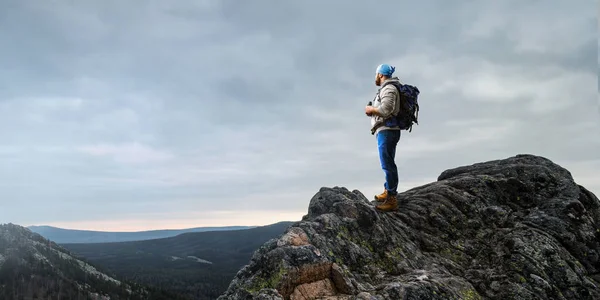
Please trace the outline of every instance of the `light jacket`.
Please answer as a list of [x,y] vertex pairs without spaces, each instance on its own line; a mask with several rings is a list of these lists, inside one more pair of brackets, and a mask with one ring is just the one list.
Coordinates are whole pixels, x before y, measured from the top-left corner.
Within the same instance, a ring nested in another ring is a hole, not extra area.
[[382,88],[379,89],[372,104],[373,107],[377,108],[379,114],[373,114],[371,117],[371,130],[372,134],[375,134],[382,130],[401,130],[398,126],[389,127],[384,124],[385,120],[393,116],[397,115],[400,109],[400,97],[398,89],[392,84],[388,84],[384,86],[384,84],[390,81],[400,82],[396,76],[391,78],[387,79],[381,83]]

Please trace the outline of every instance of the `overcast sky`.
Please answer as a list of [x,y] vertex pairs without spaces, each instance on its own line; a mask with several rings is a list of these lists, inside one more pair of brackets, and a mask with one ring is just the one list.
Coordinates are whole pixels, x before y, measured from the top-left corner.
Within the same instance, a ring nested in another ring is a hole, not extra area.
[[232,0],[176,1],[39,1],[0,0],[0,223],[11,222],[26,226],[46,224],[63,227],[104,230],[134,230],[222,225],[260,225],[286,220],[299,220],[307,211],[309,201],[321,186],[341,186],[362,191],[369,198],[382,191],[384,178],[364,107],[377,90],[373,80],[378,63],[395,65],[397,77],[420,88],[420,125],[402,135],[396,159],[400,169],[400,191],[433,181],[444,169],[524,153],[542,155],[569,169],[576,181],[600,196],[600,105],[598,99],[598,74],[597,4],[590,0],[421,1],[402,4],[398,1],[236,1]]

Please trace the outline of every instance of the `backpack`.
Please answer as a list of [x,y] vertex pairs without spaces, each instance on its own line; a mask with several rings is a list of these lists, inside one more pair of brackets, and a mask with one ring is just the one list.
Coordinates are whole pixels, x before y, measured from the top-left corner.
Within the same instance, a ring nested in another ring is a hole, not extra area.
[[420,92],[416,86],[400,83],[396,81],[389,81],[383,84],[382,88],[388,84],[393,84],[398,89],[400,97],[400,108],[398,114],[387,119],[384,125],[391,127],[398,126],[402,130],[407,130],[411,133],[413,124],[418,124],[418,113],[419,111],[418,96]]

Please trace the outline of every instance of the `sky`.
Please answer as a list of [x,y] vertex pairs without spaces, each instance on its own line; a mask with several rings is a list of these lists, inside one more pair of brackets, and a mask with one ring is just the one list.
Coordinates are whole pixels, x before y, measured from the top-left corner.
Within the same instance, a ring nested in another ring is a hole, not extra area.
[[445,169],[527,153],[546,157],[568,169],[576,181],[600,197],[600,113],[598,68],[598,5],[592,0],[420,1],[248,1],[218,0],[140,1],[34,1],[0,0],[0,223],[55,226],[82,229],[124,231],[204,226],[257,225],[299,220],[306,214],[311,197],[322,187],[341,186],[362,192],[369,198],[383,190],[384,174],[380,167],[376,143],[363,109],[376,93],[375,70],[378,64],[389,63],[396,67],[396,77],[421,89],[419,122],[410,133],[403,131],[397,153],[401,192],[432,181]]

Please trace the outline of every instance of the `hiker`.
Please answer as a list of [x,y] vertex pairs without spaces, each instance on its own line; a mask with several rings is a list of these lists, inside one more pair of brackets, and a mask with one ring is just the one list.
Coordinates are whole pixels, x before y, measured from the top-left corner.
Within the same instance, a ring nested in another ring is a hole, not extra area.
[[[416,99],[419,92],[415,87],[401,84],[397,77],[392,77],[396,67],[386,64],[380,64],[376,70],[375,85],[380,87],[373,101],[368,104],[365,109],[365,114],[371,118],[371,133],[376,135],[381,166],[385,174],[384,192],[375,196],[375,200],[380,203],[375,207],[382,211],[390,211],[397,210],[397,201],[398,171],[395,162],[396,147],[400,139],[402,129],[412,129],[412,123],[416,123],[415,110],[418,112],[418,106]],[[410,106],[404,106],[400,96],[412,97],[409,103]]]
[[[381,166],[385,174],[384,192],[375,196],[375,200],[382,203],[376,206],[377,209],[384,211],[391,211],[397,209],[397,197],[398,175],[397,167],[395,163],[395,157],[396,147],[399,141],[401,134],[399,126],[390,117],[396,115],[400,109],[399,92],[392,84],[381,87],[386,81],[398,81],[397,77],[392,77],[396,67],[385,64],[381,64],[376,68],[375,85],[380,87],[372,104],[366,106],[365,111],[366,115],[371,117],[372,134],[376,135]],[[384,122],[389,119],[389,122]]]

